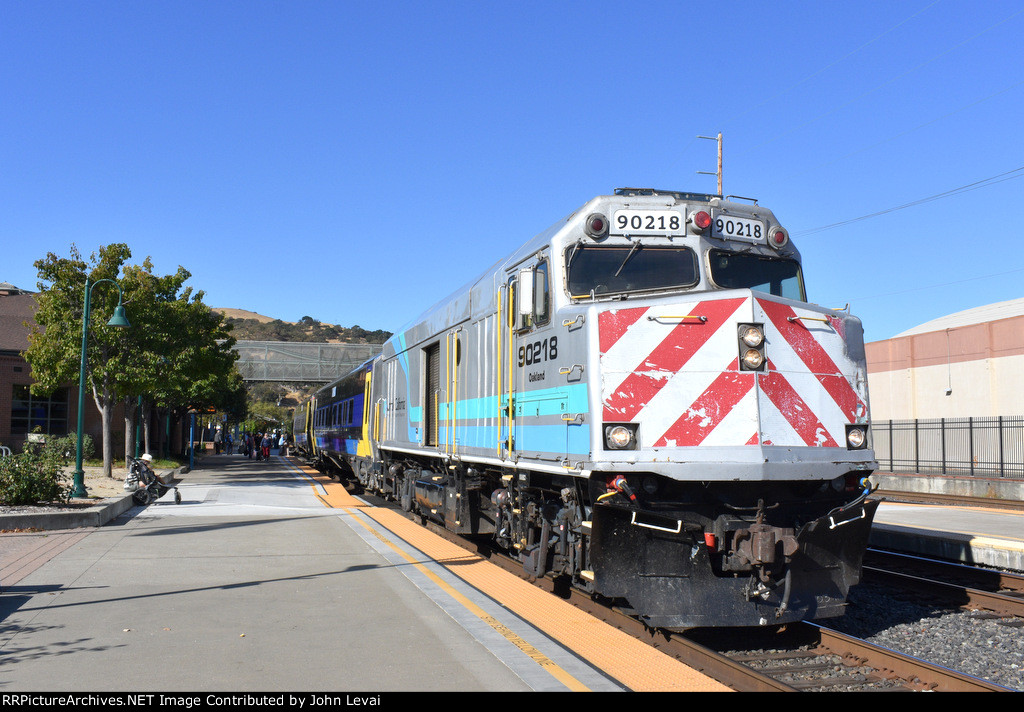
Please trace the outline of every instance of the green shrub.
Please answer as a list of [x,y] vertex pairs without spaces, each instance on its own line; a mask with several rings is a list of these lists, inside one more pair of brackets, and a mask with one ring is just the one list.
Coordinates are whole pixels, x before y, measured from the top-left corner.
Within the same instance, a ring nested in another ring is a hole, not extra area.
[[[74,462],[77,445],[77,437],[73,433],[60,437],[49,436],[45,445],[45,450],[51,451],[54,456],[67,458],[69,462]],[[83,461],[91,459],[95,457],[95,447],[92,438],[86,434],[83,437]]]
[[[65,471],[70,460],[67,449],[57,444],[63,439],[56,439],[53,444],[49,443],[44,447],[28,449],[24,452],[0,459],[0,504],[8,506],[21,506],[49,502],[66,502],[70,497],[73,485],[69,476]],[[70,455],[74,456],[75,448],[72,440]]]

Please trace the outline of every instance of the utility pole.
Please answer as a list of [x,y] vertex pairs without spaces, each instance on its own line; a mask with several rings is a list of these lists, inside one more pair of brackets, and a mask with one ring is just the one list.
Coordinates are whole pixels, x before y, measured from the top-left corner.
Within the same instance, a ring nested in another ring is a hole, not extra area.
[[697,172],[698,174],[717,175],[717,194],[723,196],[723,178],[722,180],[723,167],[722,133],[718,132],[717,139],[715,137],[697,136],[697,138],[711,140],[717,140],[717,172],[715,173],[700,171]]

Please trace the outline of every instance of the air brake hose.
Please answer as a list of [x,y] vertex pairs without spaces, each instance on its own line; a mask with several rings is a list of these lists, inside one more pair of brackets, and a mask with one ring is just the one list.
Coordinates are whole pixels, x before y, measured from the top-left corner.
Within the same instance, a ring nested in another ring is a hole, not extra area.
[[637,498],[635,492],[632,490],[624,476],[618,475],[608,484],[617,491],[623,493],[629,500],[635,504],[637,503]]

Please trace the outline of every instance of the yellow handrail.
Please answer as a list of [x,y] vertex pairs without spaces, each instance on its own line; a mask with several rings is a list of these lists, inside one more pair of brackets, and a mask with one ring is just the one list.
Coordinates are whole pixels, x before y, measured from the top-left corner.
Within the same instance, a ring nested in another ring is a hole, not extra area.
[[496,348],[494,360],[496,375],[497,415],[497,420],[499,437],[497,440],[497,456],[500,457],[502,453],[502,448],[500,436],[500,430],[502,419],[501,407],[502,383],[501,352],[502,312],[502,287],[499,285],[496,295],[497,308],[496,319],[494,327],[496,344]]
[[507,451],[510,458],[512,457],[513,395],[513,347],[514,325],[514,284],[510,283],[507,291],[509,303],[507,316],[508,326],[508,401],[507,405],[508,413]]

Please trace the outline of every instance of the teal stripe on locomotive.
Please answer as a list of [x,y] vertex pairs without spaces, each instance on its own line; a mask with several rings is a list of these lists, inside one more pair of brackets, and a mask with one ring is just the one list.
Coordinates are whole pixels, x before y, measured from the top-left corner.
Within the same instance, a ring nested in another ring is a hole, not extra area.
[[[589,430],[581,425],[567,422],[559,422],[558,424],[530,426],[522,425],[514,427],[517,451],[540,452],[586,456],[590,451]],[[507,436],[507,429],[503,426],[460,426],[455,427],[455,446],[459,448],[481,448],[493,450],[500,441],[504,441]],[[447,426],[440,426],[438,438],[441,443],[450,442]]]
[[[587,384],[573,384],[565,386],[514,393],[513,398],[516,408],[513,432],[519,438],[518,450],[586,455],[590,451],[589,428],[561,420],[562,415],[588,414],[589,410]],[[457,423],[453,428],[457,447],[475,447],[491,449],[507,437],[507,425],[474,424],[474,421],[495,420],[499,413],[499,396],[486,396],[457,401],[453,408],[448,402],[439,404],[438,421],[438,437],[440,442],[451,442],[449,431],[449,408],[454,414]],[[423,423],[423,407],[411,407],[409,411],[409,427],[412,432],[414,425]],[[558,417],[556,422],[536,424],[530,422],[536,419]],[[502,407],[507,403],[507,393],[500,397]]]

